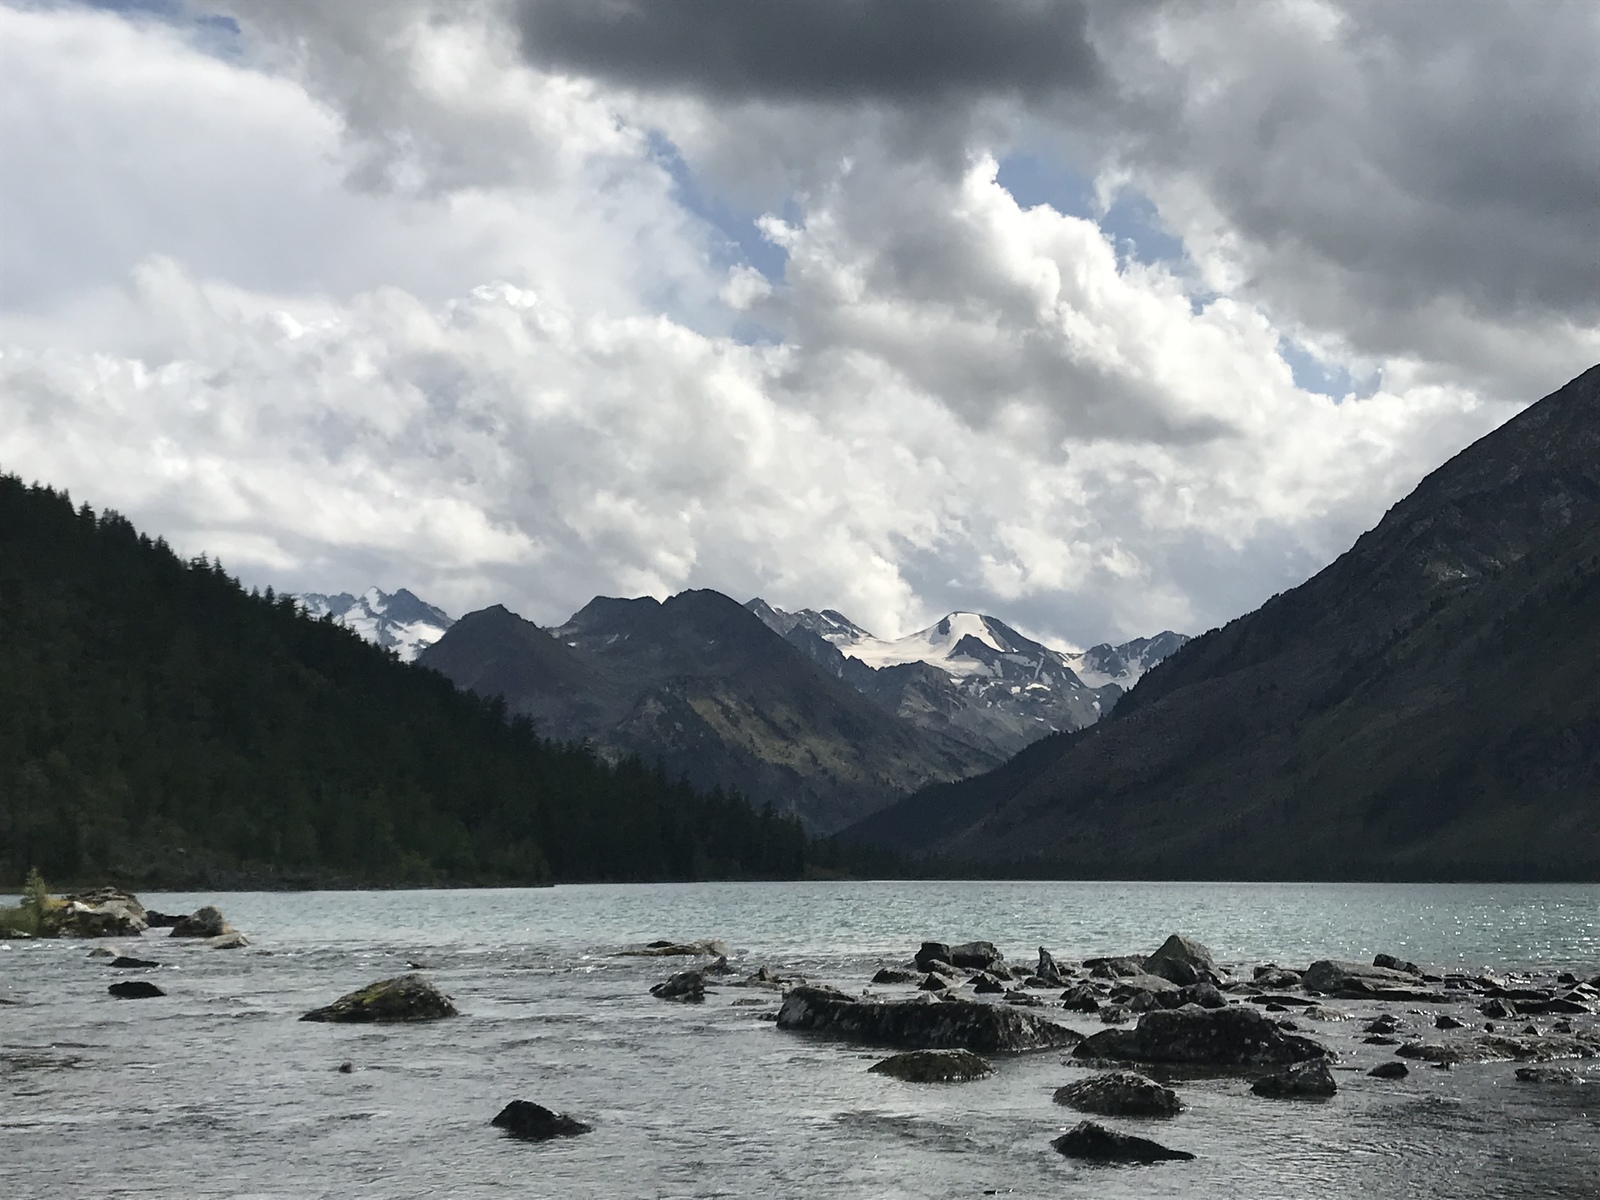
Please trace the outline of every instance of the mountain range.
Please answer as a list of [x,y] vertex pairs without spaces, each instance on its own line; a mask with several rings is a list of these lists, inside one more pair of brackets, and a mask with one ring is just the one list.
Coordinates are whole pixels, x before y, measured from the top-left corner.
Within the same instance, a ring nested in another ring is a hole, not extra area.
[[437,641],[454,622],[443,610],[421,600],[404,587],[390,595],[372,586],[359,597],[346,593],[333,594],[303,593],[294,598],[313,620],[328,616],[336,623],[357,633],[366,641],[394,651],[402,661],[412,662],[425,647]]
[[1431,473],[1345,554],[1304,584],[1190,643],[1150,671],[1103,722],[1039,741],[994,772],[916,794],[864,820],[850,836],[1014,873],[1112,877],[1299,878],[1600,878],[1600,366],[1538,402]]

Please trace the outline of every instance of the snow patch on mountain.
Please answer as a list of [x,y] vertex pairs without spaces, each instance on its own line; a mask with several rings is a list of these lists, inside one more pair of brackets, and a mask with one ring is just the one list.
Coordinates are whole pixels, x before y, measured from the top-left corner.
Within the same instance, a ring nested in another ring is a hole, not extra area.
[[423,601],[404,587],[391,594],[372,587],[358,597],[348,593],[332,594],[304,593],[295,597],[304,612],[315,619],[327,616],[372,643],[395,651],[402,661],[412,662],[422,650],[437,641],[455,621],[441,609]]

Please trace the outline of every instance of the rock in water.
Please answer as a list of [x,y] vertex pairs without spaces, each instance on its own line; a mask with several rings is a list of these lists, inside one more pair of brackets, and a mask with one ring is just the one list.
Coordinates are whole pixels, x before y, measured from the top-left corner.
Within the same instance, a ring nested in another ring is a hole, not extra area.
[[136,980],[120,982],[109,985],[108,992],[114,997],[121,999],[134,999],[159,997],[167,995],[161,988],[149,982]]
[[1099,1001],[1091,987],[1086,984],[1080,984],[1063,992],[1060,999],[1064,1007],[1070,1011],[1093,1013],[1098,1011],[1100,1007]]
[[1351,999],[1374,998],[1411,999],[1416,997],[1400,993],[1414,992],[1421,981],[1420,976],[1411,973],[1373,965],[1333,960],[1320,960],[1311,964],[1302,977],[1302,983],[1307,991]]
[[1397,1061],[1390,1061],[1379,1065],[1368,1072],[1368,1076],[1384,1079],[1398,1079],[1408,1077],[1409,1069],[1404,1063]]
[[1172,1116],[1178,1114],[1182,1107],[1176,1092],[1138,1073],[1117,1071],[1104,1073],[1061,1087],[1053,1095],[1054,1102],[1085,1112],[1111,1116]]
[[186,918],[188,914],[168,914],[153,910],[146,910],[147,928],[171,928]]
[[108,965],[114,968],[125,969],[153,969],[161,966],[158,962],[125,956],[115,956]]
[[965,1049],[984,1054],[1019,1052],[1072,1046],[1080,1040],[1080,1034],[1017,1007],[954,999],[939,1001],[925,999],[879,1002],[854,998],[829,987],[807,986],[794,987],[785,997],[776,1021],[780,1029],[815,1032],[871,1044],[919,1049]]
[[227,922],[218,908],[208,905],[181,919],[172,926],[170,936],[181,938],[197,938],[208,939],[221,937],[226,934],[235,932]]
[[1326,1059],[1317,1059],[1291,1065],[1283,1070],[1256,1080],[1252,1086],[1252,1092],[1257,1095],[1270,1098],[1307,1099],[1321,1099],[1334,1095],[1338,1089]]
[[1205,980],[1215,982],[1225,977],[1206,946],[1173,933],[1158,950],[1145,961],[1145,972],[1162,978],[1181,986],[1191,985]]
[[1195,1158],[1192,1153],[1170,1149],[1150,1140],[1110,1130],[1094,1122],[1084,1121],[1051,1142],[1052,1146],[1065,1157],[1102,1162],[1123,1162],[1146,1163],[1175,1160],[1191,1160]]
[[591,1126],[532,1102],[512,1100],[490,1123],[507,1131],[510,1135],[519,1139],[541,1141],[556,1137],[580,1135],[591,1131]]
[[1515,1077],[1519,1082],[1536,1083],[1578,1084],[1583,1082],[1583,1076],[1577,1071],[1571,1068],[1544,1066],[1516,1068]]
[[965,1082],[992,1074],[995,1068],[980,1055],[964,1049],[945,1050],[917,1050],[896,1055],[874,1064],[869,1071],[913,1083],[936,1083]]
[[145,909],[135,896],[119,889],[107,887],[63,897],[61,902],[45,909],[40,920],[39,937],[85,937],[139,936],[148,927]]
[[919,975],[915,972],[899,968],[884,967],[877,971],[870,981],[875,984],[886,985],[912,983],[918,981]]
[[693,1003],[703,1002],[705,995],[705,978],[703,972],[696,970],[688,970],[674,974],[664,981],[652,986],[650,990],[651,994],[662,999]]
[[1133,1030],[1105,1030],[1084,1040],[1074,1052],[1077,1057],[1126,1061],[1239,1067],[1279,1065],[1327,1057],[1329,1050],[1311,1039],[1281,1031],[1267,1016],[1254,1008],[1234,1007],[1207,1010],[1192,1006],[1169,1010],[1158,1009],[1146,1013]]
[[216,937],[205,939],[203,944],[209,948],[216,949],[236,949],[250,945],[248,938],[234,929],[229,932]]
[[1046,948],[1041,946],[1038,950],[1038,963],[1033,976],[1041,981],[1041,986],[1054,987],[1061,987],[1066,985],[1067,979],[1050,953]]
[[677,943],[663,940],[650,943],[643,947],[629,949],[618,952],[620,956],[651,957],[726,957],[728,949],[725,943],[714,939],[706,939],[687,943]]
[[999,994],[1005,991],[1004,985],[1000,979],[986,972],[979,972],[972,980],[974,991],[980,994]]
[[957,967],[966,970],[995,972],[995,968],[1004,966],[1004,956],[993,943],[985,941],[976,941],[950,947],[951,957],[948,961]]
[[340,998],[329,1005],[308,1012],[301,1017],[301,1021],[352,1023],[374,1023],[427,1021],[458,1015],[458,1011],[449,998],[421,974],[408,974],[376,982]]
[[917,969],[924,972],[931,971],[933,963],[952,965],[952,951],[948,944],[933,942],[924,942],[914,957],[914,962]]

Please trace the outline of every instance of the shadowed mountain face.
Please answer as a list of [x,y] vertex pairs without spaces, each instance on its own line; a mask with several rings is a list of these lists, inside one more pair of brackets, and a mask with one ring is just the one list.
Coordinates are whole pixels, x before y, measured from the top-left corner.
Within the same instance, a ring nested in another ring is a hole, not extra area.
[[996,772],[911,797],[857,827],[864,840],[1075,874],[1263,878],[1393,877],[1600,878],[1600,368],[1594,368],[1444,464],[1328,569],[1256,611],[1191,642],[1148,674],[1101,724],[1039,743]]
[[608,758],[634,754],[702,787],[736,788],[754,802],[797,813],[816,831],[832,831],[931,781],[958,779],[995,764],[997,756],[906,724],[823,670],[739,604],[713,591],[689,591],[666,600],[596,598],[558,629],[547,632],[498,607],[466,615],[418,660],[476,693],[504,697],[511,712],[527,714],[546,737],[591,742]]

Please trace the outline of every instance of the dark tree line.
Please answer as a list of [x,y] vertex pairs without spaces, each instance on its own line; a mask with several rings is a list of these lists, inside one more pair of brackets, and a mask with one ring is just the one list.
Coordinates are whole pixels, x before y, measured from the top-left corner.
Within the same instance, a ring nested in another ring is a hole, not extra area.
[[183,559],[115,513],[73,507],[68,495],[0,475],[0,881],[20,882],[31,866],[56,881],[115,879],[144,886],[277,880],[292,883],[405,883],[784,878],[838,866],[839,847],[809,842],[794,818],[755,811],[737,794],[698,792],[637,761],[606,765],[583,748],[542,741],[524,720],[508,720],[502,705],[456,691],[441,675],[404,664],[332,622],[304,617],[290,597],[248,592],[215,562]]

